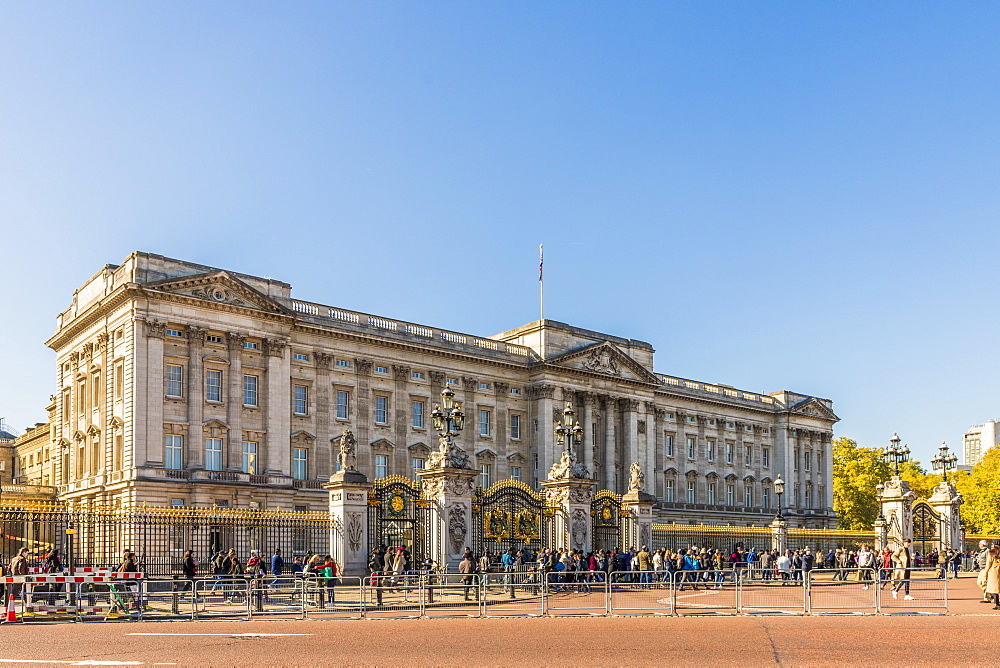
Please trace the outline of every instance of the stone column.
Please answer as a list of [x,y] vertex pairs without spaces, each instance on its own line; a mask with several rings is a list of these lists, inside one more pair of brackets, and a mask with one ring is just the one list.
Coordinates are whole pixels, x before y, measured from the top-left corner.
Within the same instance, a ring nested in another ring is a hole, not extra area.
[[605,433],[603,475],[603,488],[618,493],[615,476],[616,468],[615,428],[618,399],[612,396],[605,396],[604,400],[605,408],[604,412],[605,424]]
[[367,471],[374,475],[374,462],[371,450],[372,418],[370,412],[371,401],[370,382],[370,376],[373,366],[373,361],[356,357],[354,361],[356,374],[356,399],[355,403],[356,415],[354,422],[358,435],[358,440],[362,447],[358,453],[359,467],[362,471]]
[[[407,384],[410,378],[411,367],[402,365],[392,365],[394,380],[393,401],[394,411],[393,430],[395,445],[390,473],[395,473],[409,478],[411,474],[408,458],[409,452],[407,445],[408,426],[410,422],[410,397],[407,391]],[[429,419],[429,411],[425,411],[425,419]]]
[[933,494],[927,501],[940,516],[939,537],[939,551],[942,552],[948,549],[962,549],[964,543],[962,535],[962,528],[960,512],[960,506],[964,503],[964,499],[950,482],[942,482],[934,488]]
[[624,449],[622,456],[622,462],[639,462],[645,471],[645,463],[639,446],[638,421],[641,402],[634,399],[623,399],[621,403],[622,412],[623,444]]
[[772,533],[772,549],[777,550],[781,555],[787,547],[787,536],[788,524],[782,519],[775,518],[770,525]]
[[195,470],[204,468],[204,447],[198,447],[198,442],[191,442],[194,438],[200,439],[203,421],[204,399],[203,391],[204,387],[202,349],[204,338],[207,332],[206,328],[194,326],[188,326],[186,330],[188,338],[189,362],[187,399],[188,415],[188,436],[189,446],[186,453],[186,463],[185,468]]
[[554,412],[556,404],[554,398],[555,386],[547,384],[540,384],[527,387],[528,396],[532,399],[533,413],[538,422],[538,431],[532,430],[531,436],[538,458],[538,474],[539,478],[549,470],[554,461],[555,454],[552,447],[552,437],[554,426]]
[[880,552],[888,546],[888,528],[885,516],[879,515],[874,523],[875,543],[875,551]]
[[510,454],[508,437],[509,419],[507,404],[510,386],[507,382],[495,381],[493,387],[495,397],[494,416],[494,441],[497,454],[496,470],[494,480],[501,480],[510,477],[508,454]]
[[564,547],[582,550],[585,555],[592,550],[591,520],[590,511],[594,479],[565,478],[556,480],[548,479],[540,483],[547,491],[547,501],[549,506],[556,508],[552,538],[554,548]]
[[372,486],[365,475],[356,471],[342,471],[331,476],[330,481],[323,485],[329,492],[329,504],[331,516],[330,551],[345,577],[363,577],[367,575],[368,549],[368,491]]
[[472,469],[440,468],[426,469],[416,472],[423,480],[423,495],[432,501],[431,512],[431,554],[439,567],[457,567],[462,558],[466,547],[471,547],[472,503],[478,472]]
[[[242,439],[243,387],[242,350],[247,337],[241,333],[229,332],[226,336],[229,358],[229,376],[228,389],[226,397],[227,419],[229,429],[225,451],[227,455],[222,464],[222,469],[239,472],[242,468]],[[193,445],[203,452],[205,447],[202,425],[192,425],[192,439],[197,442]],[[258,405],[261,399],[261,380],[258,378]]]
[[[290,444],[291,422],[291,383],[287,344],[286,340],[276,339],[264,339],[263,344],[267,367],[266,386],[267,396],[265,425],[267,430],[265,458],[266,464],[265,474],[277,476],[291,476],[291,459]],[[242,430],[236,436],[242,440]]]
[[644,463],[646,479],[657,498],[662,498],[659,488],[662,484],[662,467],[658,470],[656,466],[657,438],[659,429],[657,409],[654,402],[648,401],[643,404],[645,409],[644,430],[644,446],[642,450],[644,458],[640,461]]
[[915,493],[910,490],[909,483],[897,475],[893,475],[882,487],[879,494],[881,505],[881,515],[885,518],[887,538],[891,549],[898,549],[904,539],[912,539],[912,504],[916,497]]
[[581,452],[577,452],[576,455],[583,464],[585,468],[593,474],[594,470],[594,445],[595,441],[593,432],[594,428],[594,409],[596,401],[596,397],[593,393],[585,392],[581,394],[583,413],[581,422],[584,432],[581,447]]
[[313,358],[316,368],[316,380],[314,394],[314,407],[317,434],[315,459],[316,463],[316,476],[321,479],[327,479],[334,473],[333,458],[331,447],[331,441],[332,435],[330,426],[331,416],[335,408],[331,402],[331,391],[330,368],[334,358],[332,354],[321,352],[313,352]]

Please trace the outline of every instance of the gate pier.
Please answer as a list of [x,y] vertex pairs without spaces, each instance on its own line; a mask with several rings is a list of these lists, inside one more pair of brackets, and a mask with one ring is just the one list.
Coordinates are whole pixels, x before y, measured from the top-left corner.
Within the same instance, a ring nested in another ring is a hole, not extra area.
[[342,471],[333,475],[324,486],[329,492],[329,504],[331,516],[330,545],[330,553],[340,566],[343,575],[349,577],[360,577],[367,575],[368,537],[368,491],[372,486],[365,475],[357,471]]
[[423,497],[430,501],[430,552],[439,567],[457,568],[467,547],[472,548],[471,525],[474,493],[476,489],[476,478],[480,472],[466,468],[441,468],[424,469],[417,472],[423,481]]
[[591,513],[592,487],[597,481],[585,478],[565,478],[554,480],[550,479],[540,482],[547,491],[547,505],[554,510],[551,548],[563,547],[575,549],[587,554],[592,550]]

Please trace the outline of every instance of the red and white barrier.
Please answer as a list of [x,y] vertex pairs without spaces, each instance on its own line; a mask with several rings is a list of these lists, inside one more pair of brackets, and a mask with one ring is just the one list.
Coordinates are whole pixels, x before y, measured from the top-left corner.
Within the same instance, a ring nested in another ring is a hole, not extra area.
[[113,573],[105,575],[78,575],[31,574],[25,575],[0,577],[0,583],[19,583],[36,584],[59,583],[104,583],[122,579],[142,579],[144,574],[131,572]]

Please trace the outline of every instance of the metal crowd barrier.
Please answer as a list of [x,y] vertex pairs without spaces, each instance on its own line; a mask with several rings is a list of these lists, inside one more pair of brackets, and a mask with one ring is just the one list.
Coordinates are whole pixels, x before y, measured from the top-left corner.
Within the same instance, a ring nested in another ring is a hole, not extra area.
[[826,577],[830,572],[809,572],[808,577],[807,600],[806,610],[811,614],[842,614],[873,615],[878,613],[879,586],[876,569],[871,568],[838,569],[830,577]]
[[668,616],[674,614],[674,604],[673,590],[669,577],[664,581],[665,572],[645,571],[632,571],[626,572],[619,571],[608,574],[608,609],[610,614],[617,616],[662,615]]
[[779,580],[771,580],[741,578],[738,583],[738,609],[740,613],[753,615],[766,614],[781,614],[804,615],[807,611],[809,574],[801,571],[785,572]]
[[306,602],[306,616],[311,619],[361,619],[364,612],[362,590],[362,577],[343,577],[327,578],[315,575],[311,575],[304,580],[304,587]]
[[539,617],[545,615],[545,585],[544,574],[536,570],[517,569],[502,574],[504,578],[498,583],[495,574],[489,585],[483,584],[482,591],[483,617]]
[[700,571],[689,570],[672,572],[673,612],[678,615],[734,615],[738,613],[738,582],[741,573],[735,570],[713,571]]
[[[947,614],[948,608],[948,578],[935,577],[939,569],[933,567],[909,568],[908,578],[895,579],[896,571],[892,572],[893,578],[887,582],[880,584],[878,592],[878,613],[883,614]],[[897,596],[891,595],[894,590]]]
[[603,616],[608,614],[608,603],[606,575],[603,571],[552,571],[547,573],[544,581],[545,589],[543,595],[545,614],[552,617],[565,616]]

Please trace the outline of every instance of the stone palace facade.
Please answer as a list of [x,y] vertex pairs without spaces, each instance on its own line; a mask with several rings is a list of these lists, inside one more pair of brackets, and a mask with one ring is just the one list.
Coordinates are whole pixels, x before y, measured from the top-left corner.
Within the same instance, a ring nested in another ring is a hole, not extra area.
[[27,483],[54,484],[60,500],[323,510],[329,502],[322,484],[335,472],[340,435],[350,428],[357,439],[358,469],[373,479],[395,474],[414,478],[438,443],[429,417],[444,387],[452,388],[467,417],[459,440],[484,486],[510,476],[536,486],[561,454],[552,432],[567,402],[573,405],[585,434],[580,459],[598,482],[596,488],[624,492],[632,461],[641,465],[659,522],[758,525],[769,524],[779,504],[771,485],[780,472],[786,484],[782,507],[791,526],[832,527],[832,426],[838,419],[829,400],[786,391],[764,395],[655,373],[650,344],[545,320],[484,338],[293,299],[288,283],[138,252],[119,265],[107,265],[74,293],[72,305],[57,317],[57,331],[47,343],[56,353],[56,384],[46,445],[35,444]]

